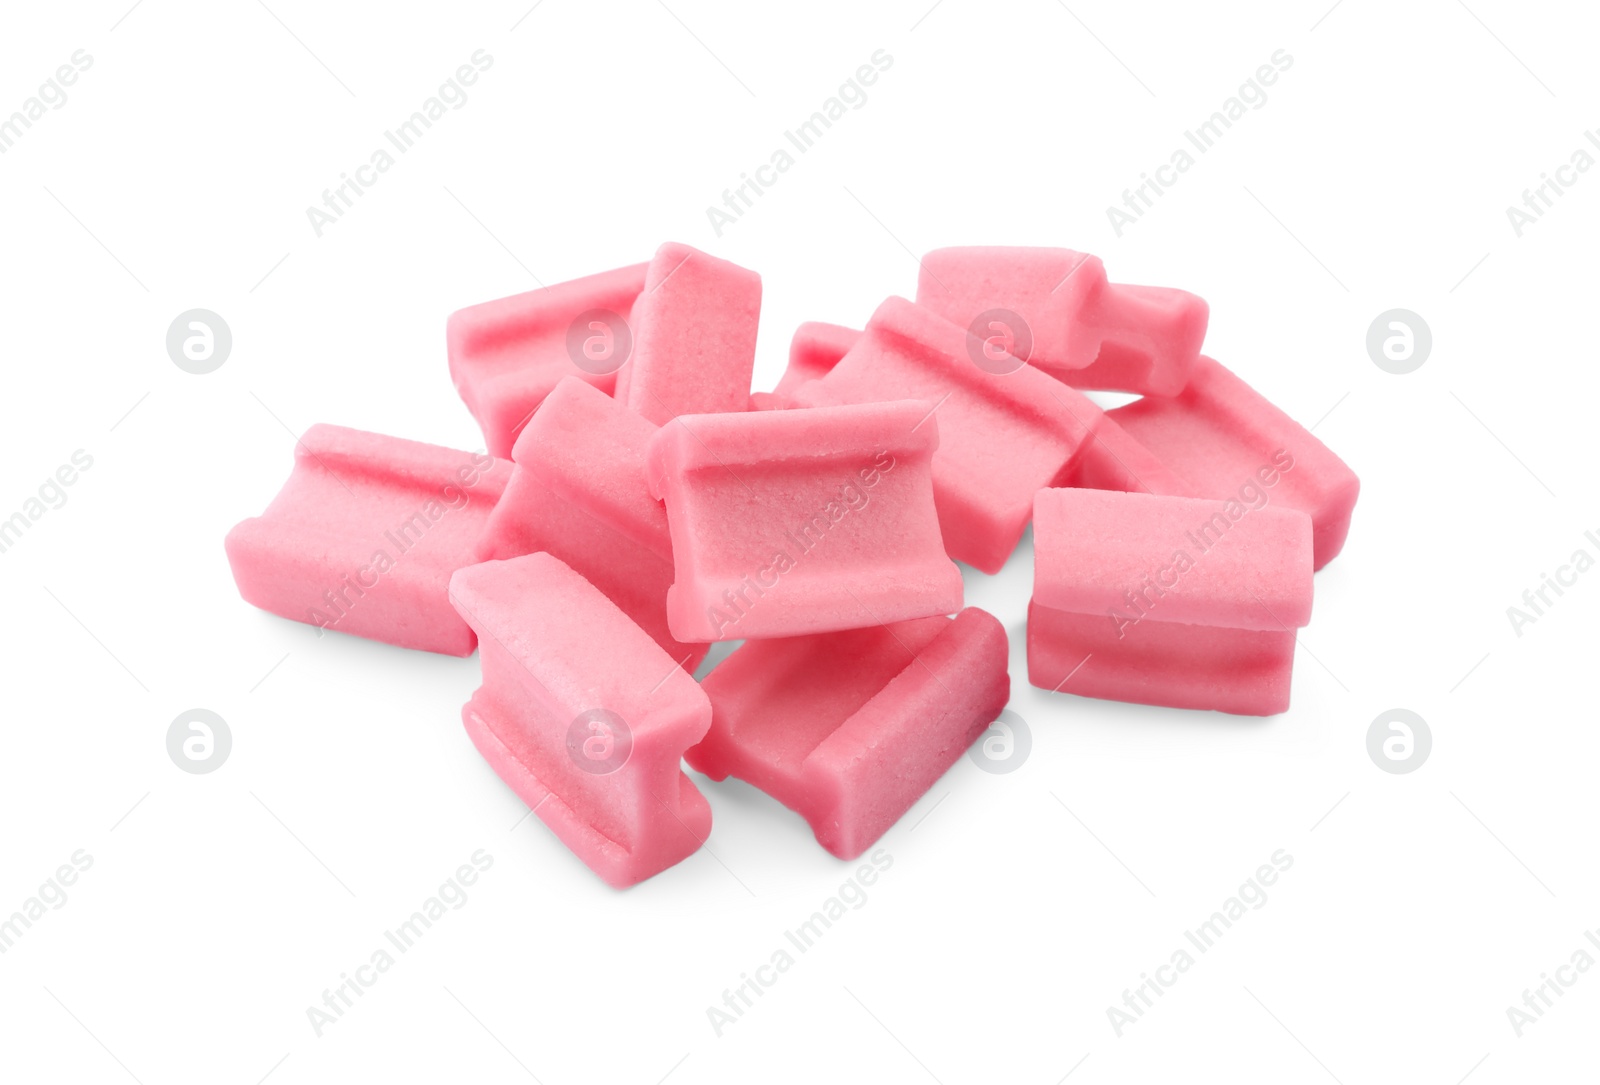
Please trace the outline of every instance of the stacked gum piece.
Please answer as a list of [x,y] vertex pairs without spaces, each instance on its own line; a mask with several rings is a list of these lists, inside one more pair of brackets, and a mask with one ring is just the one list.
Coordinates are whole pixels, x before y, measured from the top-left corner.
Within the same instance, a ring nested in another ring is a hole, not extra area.
[[[1110,283],[1098,258],[1063,248],[950,247],[927,255],[913,301],[890,296],[861,329],[810,321],[794,331],[786,371],[772,391],[751,391],[763,286],[755,271],[671,242],[650,261],[456,311],[447,321],[448,370],[489,451],[473,453],[321,425],[297,442],[294,473],[265,513],[229,533],[227,553],[243,598],[283,617],[408,648],[481,657],[482,683],[461,714],[469,738],[495,773],[572,852],[611,886],[631,886],[695,854],[712,831],[711,806],[681,764],[717,781],[736,775],[803,816],[820,846],[844,860],[861,855],[905,814],[991,725],[1010,698],[1007,631],[993,615],[964,605],[961,563],[998,573],[1032,523],[1035,573],[1026,631],[1029,682],[1055,694],[1266,716],[1288,709],[1297,630],[1311,619],[1312,575],[1342,549],[1360,484],[1335,454],[1202,350],[1208,305],[1185,290]],[[700,682],[692,676],[715,641],[743,641]],[[1084,391],[1136,392],[1143,398],[1105,412]]]
[[1216,709],[1240,714],[1267,715],[1287,710],[1296,630],[1309,622],[1312,602],[1311,522],[1303,511],[1265,506],[1253,509],[1235,502],[1075,488],[1040,490],[1035,502],[1035,579],[1028,620],[1028,674],[1033,685],[1090,696],[1183,708]]

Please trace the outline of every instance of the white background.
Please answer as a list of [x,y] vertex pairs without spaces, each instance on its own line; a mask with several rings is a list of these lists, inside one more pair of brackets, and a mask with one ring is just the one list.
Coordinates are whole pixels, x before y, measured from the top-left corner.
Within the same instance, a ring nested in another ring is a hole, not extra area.
[[[7,712],[0,778],[0,914],[19,906],[78,848],[94,865],[0,960],[0,1075],[9,1080],[269,1081],[971,1081],[1508,1082],[1573,1079],[1593,1062],[1600,970],[1586,974],[1519,1039],[1505,1012],[1600,929],[1593,667],[1600,572],[1587,575],[1519,639],[1504,612],[1600,527],[1593,477],[1597,170],[1517,238],[1505,212],[1599,127],[1592,10],[1508,0],[1122,5],[1095,0],[766,6],[698,0],[407,5],[121,1],[6,7],[0,27],[0,115],[16,108],[80,47],[94,65],[0,160],[5,346],[0,516],[12,514],[79,448],[94,465],[0,562]],[[986,775],[965,758],[883,839],[893,869],[736,1024],[715,1035],[706,1013],[849,876],[794,815],[743,784],[703,785],[716,819],[709,847],[635,890],[610,891],[561,846],[479,759],[458,722],[479,665],[314,631],[252,610],[235,594],[221,544],[230,525],[263,509],[291,468],[293,433],[321,420],[468,448],[482,443],[445,371],[444,317],[461,306],[647,258],[672,238],[759,270],[766,286],[756,386],[771,387],[802,319],[859,324],[886,294],[914,291],[917,253],[952,243],[1058,244],[1100,253],[1115,280],[1184,286],[1212,303],[1208,349],[1344,456],[1364,482],[1347,548],[1318,578],[1288,714],[1262,721],[1050,696],[1026,685],[1022,621],[1032,567],[1027,545],[998,578],[968,573],[968,601],[997,612],[1012,635],[1013,709],[1030,724],[1032,757],[1012,775]],[[495,859],[470,896],[318,1039],[307,1010],[480,847]],[[479,48],[495,58],[463,107],[444,118],[320,239],[304,214]],[[1120,1039],[1105,1013],[1280,847],[1295,861],[1269,895]],[[749,213],[717,238],[704,212],[880,48],[894,65]],[[1143,219],[1116,237],[1105,212],[1280,48],[1294,66]],[[220,712],[233,732],[232,757],[211,776],[178,772],[164,749],[168,722],[193,706]],[[1408,377],[1380,372],[1363,345],[1375,315],[1412,308],[1433,328],[1433,355]],[[201,306],[232,326],[232,357],[207,377],[181,373],[163,347],[168,323]],[[1400,706],[1432,725],[1433,755],[1410,776],[1379,772],[1364,748],[1369,722]]]

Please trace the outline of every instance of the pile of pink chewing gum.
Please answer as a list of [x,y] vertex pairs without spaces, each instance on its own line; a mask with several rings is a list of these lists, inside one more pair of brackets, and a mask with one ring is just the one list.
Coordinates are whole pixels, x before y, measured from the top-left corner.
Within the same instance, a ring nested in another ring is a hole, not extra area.
[[[865,853],[988,729],[1010,700],[1007,633],[995,616],[964,604],[961,563],[995,574],[1032,524],[1036,567],[1026,633],[1029,682],[1054,693],[1263,716],[1288,709],[1296,630],[1310,622],[1313,574],[1342,549],[1360,483],[1330,450],[1202,350],[1209,307],[1186,291],[1110,283],[1098,258],[1058,248],[943,248],[925,257],[914,301],[890,296],[861,329],[807,322],[794,333],[787,370],[772,392],[751,392],[762,284],[758,274],[680,244],[665,244],[650,261],[457,311],[447,321],[448,369],[489,450],[475,454],[327,425],[313,426],[297,444],[292,475],[262,516],[237,524],[225,545],[243,599],[280,616],[409,648],[465,656],[479,649],[483,682],[461,712],[469,738],[496,773],[608,885],[631,886],[693,855],[711,833],[711,808],[682,763],[717,781],[735,775],[801,814],[824,849],[847,861]],[[743,641],[700,682],[692,677],[715,641]],[[1086,392],[1138,393],[1128,405],[1104,411]]]

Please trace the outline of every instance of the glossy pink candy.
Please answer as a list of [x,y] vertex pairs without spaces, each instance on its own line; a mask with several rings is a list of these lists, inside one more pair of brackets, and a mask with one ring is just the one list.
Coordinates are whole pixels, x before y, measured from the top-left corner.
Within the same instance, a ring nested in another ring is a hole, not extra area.
[[964,328],[980,327],[980,336],[998,333],[1020,344],[1009,352],[1024,355],[1032,364],[1076,388],[1174,395],[1183,388],[1198,356],[1208,323],[1209,311],[1205,300],[1183,290],[1109,283],[1100,258],[1068,249],[995,246],[941,248],[927,254],[922,261],[916,301]]
[[935,497],[945,546],[950,556],[991,574],[998,571],[1014,550],[1031,517],[1033,496],[1040,487],[1063,484],[1102,410],[1081,394],[1014,358],[1002,356],[997,363],[967,331],[906,300],[892,297],[879,306],[861,337],[824,377],[801,384],[791,398],[797,406],[818,406],[913,397],[926,401],[942,435],[933,463]]
[[566,378],[556,386],[521,433],[513,451],[514,467],[503,497],[492,512],[476,549],[479,560],[503,559],[540,551],[553,554],[589,581],[691,672],[705,655],[706,644],[681,644],[667,629],[666,597],[674,574],[666,510],[650,493],[645,472],[646,451],[657,428],[612,398],[576,378]]
[[1130,492],[1141,492],[1175,496],[1195,496],[1194,489],[1162,460],[1119,425],[1110,412],[1097,419],[1092,439],[1086,442],[1067,480],[1069,486]]
[[1352,470],[1319,440],[1222,365],[1203,356],[1185,390],[1176,397],[1147,397],[1107,413],[1135,440],[1161,460],[1199,496],[1238,500],[1245,491],[1268,489],[1275,504],[1304,511],[1311,516],[1314,528],[1315,567],[1321,569],[1342,550],[1359,490],[1359,480]]
[[953,620],[937,617],[812,636],[747,642],[714,670],[702,685],[713,705],[713,725],[703,741],[688,751],[689,765],[719,781],[733,774],[804,815],[822,846],[841,859],[857,858],[890,828],[950,767],[999,714],[1009,698],[1007,637],[998,620],[980,609],[968,607]]
[[632,321],[635,344],[632,356],[617,376],[616,397],[648,420],[660,425],[681,414],[748,411],[761,299],[760,275],[682,244],[669,243],[660,247],[651,263]]
[[844,326],[820,322],[805,322],[800,325],[792,337],[787,368],[773,391],[786,396],[807,381],[825,376],[861,337],[862,331]]
[[645,281],[648,264],[637,264],[461,309],[449,316],[446,339],[450,372],[456,388],[483,431],[489,452],[500,457],[509,457],[518,434],[547,394],[565,377],[573,376],[611,394],[617,379],[616,374],[631,352],[630,314]]
[[466,732],[497,774],[579,858],[613,887],[629,886],[672,866],[697,850],[711,830],[711,812],[704,798],[679,766],[684,751],[703,737],[710,723],[711,708],[700,686],[596,588],[551,555],[542,553],[470,566],[452,577],[450,600],[480,636],[483,682],[462,711]]
[[463,656],[474,650],[474,634],[449,605],[446,587],[454,570],[475,560],[474,545],[510,475],[509,465],[492,457],[330,425],[315,425],[296,443],[293,473],[261,517],[242,521],[226,536],[226,552],[241,596],[253,605],[291,619],[400,646]]
[[684,641],[790,636],[952,613],[961,607],[962,583],[959,570],[945,554],[934,504],[931,464],[941,431],[926,402],[904,401],[854,406],[683,416],[663,426],[650,445],[647,470],[652,493],[666,502],[676,577],[666,599],[671,634]]
[[645,453],[657,428],[604,393],[575,378],[565,378],[555,387],[517,439],[510,482],[477,543],[478,560],[502,559],[542,551],[555,555],[595,586],[690,672],[706,654],[706,645],[679,643],[667,629],[667,587],[672,586],[672,537],[667,530],[667,510],[652,496],[645,475]]
[[1309,622],[1312,602],[1311,524],[1304,512],[1270,505],[1073,488],[1040,490],[1034,516],[1035,584],[1028,620],[1029,682],[1045,689],[1124,701],[1262,716],[1287,710],[1296,630]]

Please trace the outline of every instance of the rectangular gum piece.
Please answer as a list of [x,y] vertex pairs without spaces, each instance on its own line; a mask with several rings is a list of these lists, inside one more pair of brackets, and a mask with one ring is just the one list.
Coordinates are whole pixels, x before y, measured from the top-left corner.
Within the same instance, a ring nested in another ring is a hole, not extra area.
[[772,392],[776,395],[787,396],[805,382],[825,376],[861,337],[862,331],[844,326],[821,322],[805,322],[798,327],[791,341],[787,368]]
[[1040,488],[1065,482],[1088,435],[1104,412],[1080,393],[1006,355],[997,364],[969,332],[904,299],[891,296],[877,309],[859,340],[825,377],[799,385],[791,399],[801,407],[914,397],[929,402],[942,434],[933,469],[936,502],[945,545],[950,556],[991,574],[999,571],[1015,548],[1031,517],[1033,494]]
[[618,376],[615,397],[658,426],[679,415],[748,411],[761,300],[761,282],[759,274],[681,244],[669,243],[660,247],[652,260],[633,317],[634,350]]
[[242,597],[249,603],[283,617],[400,646],[462,656],[474,651],[475,635],[448,604],[448,582],[453,571],[474,561],[474,545],[510,475],[509,465],[492,457],[320,423],[310,428],[296,445],[294,466],[288,480],[261,517],[243,520],[226,536],[226,552]]
[[685,642],[791,636],[950,613],[961,608],[961,573],[945,554],[934,504],[931,465],[940,432],[926,402],[906,401],[826,408],[682,416],[663,427],[650,444],[647,469],[652,493],[666,502],[676,579],[666,598],[671,634]]
[[1311,523],[1302,511],[1268,506],[1250,507],[1237,502],[1062,487],[1039,491],[1035,511],[1035,587],[1028,620],[1029,681],[1042,688],[1108,699],[1266,716],[1287,709],[1296,629],[1309,623],[1312,602]]
[[1069,486],[1129,492],[1140,492],[1174,496],[1196,496],[1193,489],[1158,457],[1119,425],[1108,413],[1098,420],[1092,439],[1086,443],[1068,480]]
[[450,600],[480,636],[483,683],[463,708],[463,720],[471,740],[500,777],[574,853],[612,887],[625,888],[676,864],[697,850],[711,830],[710,806],[679,765],[684,751],[703,737],[710,725],[711,707],[699,685],[597,589],[553,556],[541,553],[462,568],[450,581]]
[[1062,248],[976,246],[936,249],[923,258],[916,301],[966,329],[983,318],[1011,325],[1019,317],[1022,326],[1009,328],[1016,341],[1032,343],[1024,353],[1029,362],[1075,388],[1169,395],[1181,391],[1200,352],[1210,312],[1203,298],[1178,289],[1108,283],[1100,258]]
[[690,766],[718,781],[732,775],[749,782],[805,817],[823,848],[847,861],[861,855],[921,797],[997,717],[1009,698],[1007,637],[999,621],[982,610],[968,607],[953,620],[935,617],[829,634],[747,642],[715,669],[702,686],[713,704],[712,725],[704,740],[686,753]]
[[1143,623],[1127,638],[1140,637],[1136,649],[1117,637],[1113,623],[1103,614],[1080,614],[1043,607],[1032,601],[1027,614],[1027,653],[1030,684],[1048,690],[1094,698],[1183,709],[1212,710],[1238,715],[1269,716],[1289,708],[1295,636],[1292,631],[1243,630],[1152,622]]
[[[647,264],[640,263],[465,308],[452,313],[447,322],[447,351],[451,376],[459,394],[483,430],[488,450],[497,457],[509,457],[519,431],[550,390],[566,376],[576,376],[609,394],[614,389],[617,371],[631,350],[627,325],[635,300],[645,284]],[[591,350],[586,344],[602,342],[606,349]],[[593,330],[596,321],[608,327]]]
[[645,468],[647,447],[658,428],[586,382],[568,377],[557,384],[519,436],[513,451],[514,466],[503,496],[491,514],[477,548],[478,560],[504,559],[541,551],[553,554],[589,581],[691,672],[705,656],[706,644],[684,644],[670,636],[665,601],[674,576],[670,537],[665,507],[650,494]]
[[1175,397],[1148,397],[1108,412],[1108,416],[1186,481],[1197,495],[1221,499],[1239,499],[1243,488],[1265,489],[1273,503],[1307,512],[1314,523],[1315,568],[1322,568],[1342,550],[1359,490],[1359,480],[1349,467],[1316,438],[1226,368],[1210,358],[1201,357],[1185,390]]

